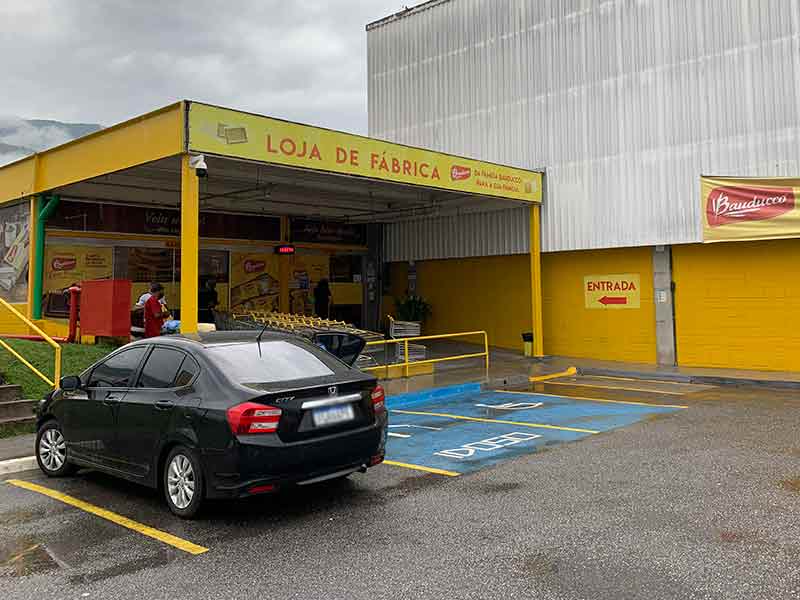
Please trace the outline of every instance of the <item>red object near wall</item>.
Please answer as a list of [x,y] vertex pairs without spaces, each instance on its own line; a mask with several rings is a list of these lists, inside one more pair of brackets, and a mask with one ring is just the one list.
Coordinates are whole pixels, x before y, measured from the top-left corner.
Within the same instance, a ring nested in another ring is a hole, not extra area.
[[81,282],[80,317],[80,323],[81,335],[89,335],[107,337],[126,337],[130,336],[131,318],[131,297],[132,285],[130,280],[118,279],[114,280],[93,280]]

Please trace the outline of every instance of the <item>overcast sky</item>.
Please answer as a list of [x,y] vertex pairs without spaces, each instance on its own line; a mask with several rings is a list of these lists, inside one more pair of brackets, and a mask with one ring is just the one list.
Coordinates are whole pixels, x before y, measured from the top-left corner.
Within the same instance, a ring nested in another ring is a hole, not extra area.
[[366,133],[366,23],[420,2],[397,0],[0,0],[0,86],[0,116],[111,124],[184,98],[193,99],[340,129]]

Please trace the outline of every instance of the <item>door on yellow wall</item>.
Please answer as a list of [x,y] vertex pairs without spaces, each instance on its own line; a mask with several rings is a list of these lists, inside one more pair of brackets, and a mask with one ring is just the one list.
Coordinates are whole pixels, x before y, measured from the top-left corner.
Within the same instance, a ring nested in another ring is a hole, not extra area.
[[797,326],[800,309],[800,280],[797,276],[800,259],[800,239],[750,242],[726,242],[672,246],[677,361],[679,365],[690,366],[767,370],[800,371],[800,337]]
[[315,288],[321,279],[329,279],[330,272],[329,267],[330,259],[328,254],[295,254],[291,258],[288,287],[289,287],[290,309],[292,313],[309,315],[313,314],[314,303],[313,294]]
[[653,290],[652,249],[648,247],[635,248],[549,253],[542,255],[542,275],[544,342],[546,354],[617,361],[656,363],[656,332]]

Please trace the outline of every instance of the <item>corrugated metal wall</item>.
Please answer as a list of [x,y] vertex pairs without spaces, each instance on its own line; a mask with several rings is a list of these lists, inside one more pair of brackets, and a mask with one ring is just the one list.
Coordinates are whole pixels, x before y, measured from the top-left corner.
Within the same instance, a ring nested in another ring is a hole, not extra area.
[[530,224],[529,208],[524,206],[506,210],[441,217],[422,220],[411,220],[387,225],[384,247],[384,260],[388,262],[433,259],[520,254],[529,252]]
[[[372,136],[527,168],[547,168],[547,195],[543,212],[543,246],[545,251],[700,241],[699,182],[700,173],[751,176],[800,175],[800,2],[796,0],[449,0],[407,13],[403,17],[369,29],[369,131]],[[387,236],[394,243],[410,225],[388,227]]]

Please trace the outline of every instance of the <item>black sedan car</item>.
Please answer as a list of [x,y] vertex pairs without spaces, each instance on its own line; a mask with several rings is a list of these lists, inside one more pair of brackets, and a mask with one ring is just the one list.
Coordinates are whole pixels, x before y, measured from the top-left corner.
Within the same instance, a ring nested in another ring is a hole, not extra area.
[[93,468],[155,488],[160,487],[171,511],[180,517],[194,517],[205,498],[235,498],[272,492],[289,485],[303,485],[362,471],[383,461],[388,419],[382,390],[375,378],[351,367],[364,341],[328,335],[323,346],[288,334],[248,332],[218,332],[191,339],[179,336],[158,337],[134,342],[122,347],[77,376],[63,377],[59,389],[44,399],[39,407],[36,454],[39,466],[47,476],[63,476],[78,467]]

